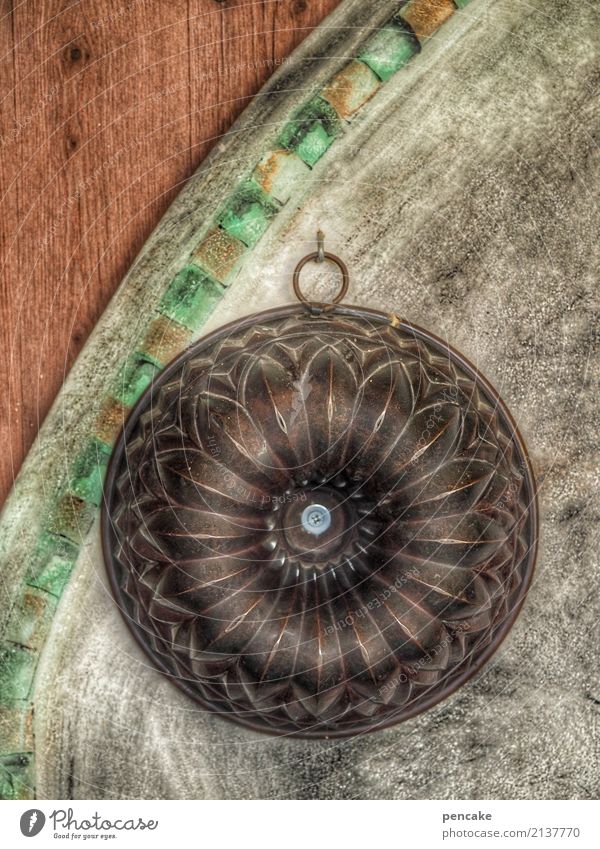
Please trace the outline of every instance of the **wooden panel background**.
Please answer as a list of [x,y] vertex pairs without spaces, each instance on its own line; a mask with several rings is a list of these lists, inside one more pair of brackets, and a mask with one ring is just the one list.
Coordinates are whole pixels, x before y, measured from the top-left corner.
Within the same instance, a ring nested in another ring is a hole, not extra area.
[[336,4],[338,0],[262,0],[255,2],[200,0],[129,0],[115,4],[109,0],[27,0],[18,3],[2,2],[0,28],[0,245],[2,270],[0,288],[0,378],[3,389],[0,422],[0,504],[4,499],[64,378],[115,289],[158,220],[186,180],[281,61]]

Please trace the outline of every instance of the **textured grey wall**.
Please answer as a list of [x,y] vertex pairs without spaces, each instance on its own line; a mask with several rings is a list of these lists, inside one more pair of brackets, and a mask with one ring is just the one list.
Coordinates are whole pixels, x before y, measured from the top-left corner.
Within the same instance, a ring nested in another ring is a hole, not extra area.
[[[455,15],[415,62],[387,85],[295,193],[212,318],[209,326],[290,300],[289,270],[312,243],[317,224],[327,231],[328,247],[348,259],[353,278],[350,301],[399,313],[449,339],[491,378],[518,420],[541,482],[542,537],[537,575],[520,619],[495,658],[473,682],[433,711],[386,732],[346,741],[298,742],[260,736],[203,713],[150,667],[132,642],[106,588],[96,527],[62,600],[36,685],[36,730],[39,797],[304,798],[586,798],[599,796],[598,564],[599,300],[597,295],[600,163],[599,155],[600,3],[559,0],[475,0],[461,15]],[[285,70],[284,89],[303,79],[303,92],[273,94],[259,98],[222,151],[213,157],[157,235],[152,256],[143,261],[113,306],[73,381],[84,382],[101,347],[116,355],[126,344],[126,326],[143,298],[142,273],[156,274],[190,236],[188,211],[206,196],[219,199],[228,177],[249,167],[279,118],[319,80],[343,63],[369,15],[361,2],[347,0]],[[394,4],[381,3],[379,18]],[[166,247],[175,232],[179,245]]]

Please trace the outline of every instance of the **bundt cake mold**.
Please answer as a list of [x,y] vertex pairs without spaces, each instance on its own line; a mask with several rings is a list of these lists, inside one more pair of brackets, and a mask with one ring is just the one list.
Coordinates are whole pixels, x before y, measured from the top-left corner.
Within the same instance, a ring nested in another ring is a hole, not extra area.
[[225,327],[191,347],[158,376],[133,411],[115,449],[107,478],[102,522],[105,557],[116,601],[142,648],[173,682],[206,708],[257,730],[309,737],[351,735],[397,723],[438,703],[471,677],[485,663],[513,623],[532,577],[537,543],[537,512],[534,480],[521,436],[498,394],[464,358],[432,334],[383,313],[345,306],[319,316],[295,306],[263,313]]

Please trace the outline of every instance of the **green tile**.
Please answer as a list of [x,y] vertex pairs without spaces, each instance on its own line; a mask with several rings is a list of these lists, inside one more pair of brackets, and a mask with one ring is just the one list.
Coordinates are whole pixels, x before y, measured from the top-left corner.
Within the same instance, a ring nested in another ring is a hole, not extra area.
[[159,312],[193,331],[204,323],[224,294],[224,290],[221,285],[213,281],[197,266],[189,264],[176,274],[164,295],[159,306]]
[[219,224],[229,233],[244,243],[248,247],[253,247],[266,230],[279,208],[253,180],[248,180],[239,187],[230,198],[225,209],[218,218]]
[[128,407],[133,406],[152,381],[159,369],[155,364],[146,360],[139,354],[132,354],[119,371],[113,391],[115,397]]
[[0,704],[7,705],[13,705],[26,702],[31,694],[36,665],[38,656],[36,652],[22,646],[4,641],[0,646]]
[[420,49],[418,41],[401,27],[396,25],[387,25],[368,39],[359,55],[360,59],[367,64],[382,81],[387,81],[413,57]]
[[0,755],[0,800],[22,800],[34,798],[34,756],[32,752],[20,752]]
[[455,5],[459,8],[463,8],[468,5],[471,1],[472,0],[454,0]]
[[280,145],[286,149],[293,150],[311,168],[322,156],[341,132],[341,122],[334,108],[322,98],[317,96],[302,108],[288,123],[284,128],[279,138]]
[[70,491],[81,499],[94,505],[99,505],[102,499],[103,483],[112,449],[93,436],[85,445],[82,451],[75,460],[72,477],[70,483]]
[[315,124],[306,134],[298,144],[296,148],[296,153],[305,163],[311,167],[320,159],[332,144],[333,138],[328,135],[326,129],[320,124]]
[[27,581],[30,586],[36,587],[59,598],[70,576],[78,555],[78,547],[63,537],[45,531],[40,537],[34,550],[29,568]]

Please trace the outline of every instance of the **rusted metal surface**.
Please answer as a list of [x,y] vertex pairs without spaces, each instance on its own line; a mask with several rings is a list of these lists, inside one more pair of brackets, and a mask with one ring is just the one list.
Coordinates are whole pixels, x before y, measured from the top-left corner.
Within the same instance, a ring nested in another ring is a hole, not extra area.
[[[311,312],[328,312],[344,300],[349,288],[349,273],[346,263],[338,256],[324,250],[324,234],[319,230],[318,237],[318,247],[317,251],[307,255],[299,261],[294,270],[292,281],[293,290],[296,297]],[[323,263],[328,262],[340,271],[341,279],[341,284],[330,300],[326,302],[312,301],[307,298],[301,288],[301,272],[309,262]]]
[[456,4],[451,0],[410,0],[398,16],[409,25],[419,40],[431,37],[444,22],[453,15],[456,9]]

